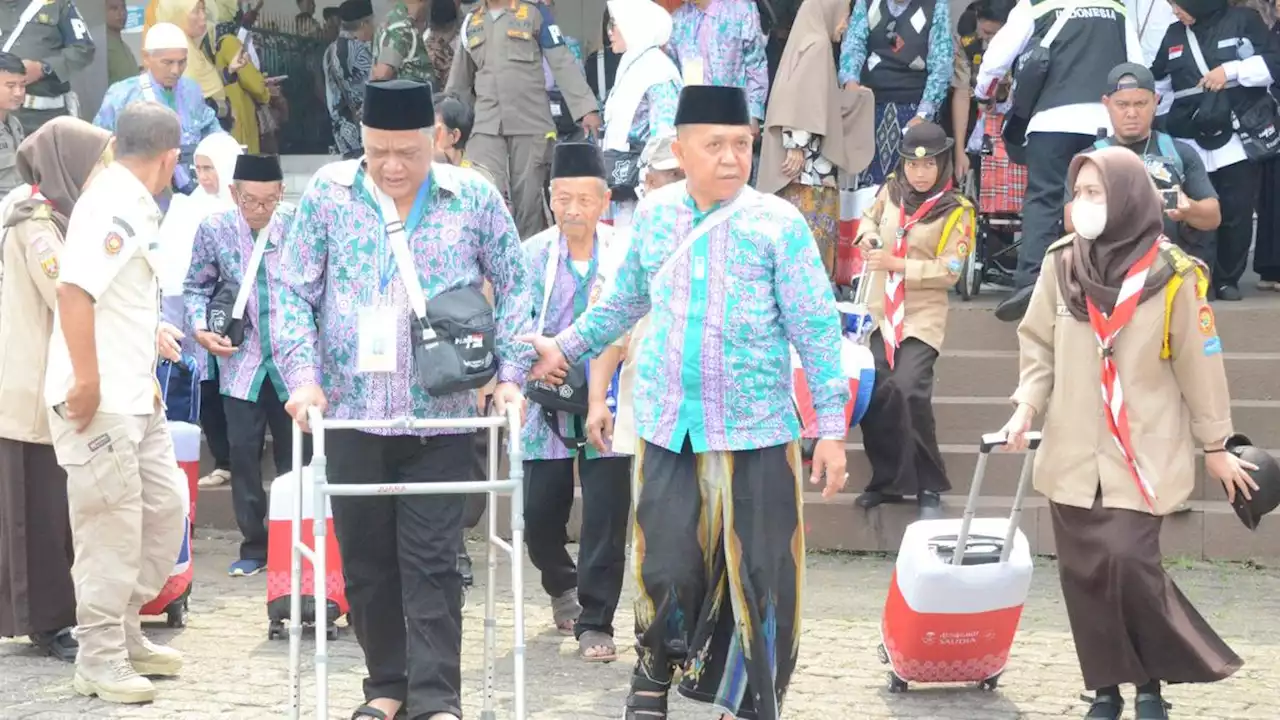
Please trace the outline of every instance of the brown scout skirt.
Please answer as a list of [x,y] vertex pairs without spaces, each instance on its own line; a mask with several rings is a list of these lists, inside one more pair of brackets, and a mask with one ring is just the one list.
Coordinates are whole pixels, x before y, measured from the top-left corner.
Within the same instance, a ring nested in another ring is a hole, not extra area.
[[1211,628],[1164,570],[1159,542],[1163,518],[1134,510],[1102,508],[1100,494],[1090,510],[1050,502],[1063,594],[1085,686],[1090,690],[1125,684],[1143,685],[1155,679],[1168,683],[1203,683],[1224,680],[1242,667],[1243,662]]
[[59,630],[76,624],[74,588],[70,571],[73,556],[65,473],[58,463],[52,446],[0,438],[0,637],[15,637]]

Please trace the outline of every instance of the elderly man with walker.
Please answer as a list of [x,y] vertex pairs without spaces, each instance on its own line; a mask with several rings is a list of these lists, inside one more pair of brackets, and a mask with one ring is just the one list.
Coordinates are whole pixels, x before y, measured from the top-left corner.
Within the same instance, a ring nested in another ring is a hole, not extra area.
[[[303,196],[282,260],[282,287],[272,315],[272,338],[290,394],[286,408],[303,429],[315,432],[312,476],[319,519],[330,494],[353,627],[366,659],[365,698],[352,720],[420,719],[455,720],[461,717],[461,582],[456,562],[466,492],[512,492],[514,508],[521,506],[518,440],[521,390],[533,354],[514,339],[529,328],[533,305],[515,225],[495,187],[473,171],[432,163],[434,110],[429,86],[396,79],[367,85],[363,121],[365,157],[324,166]],[[513,445],[512,479],[507,482],[471,482],[472,431],[491,429],[490,469],[496,471],[496,429],[503,420],[474,417],[474,392],[496,376],[494,406],[507,420]],[[300,555],[312,559],[318,573],[324,570],[323,522],[317,522],[315,551],[294,545],[294,619],[291,628],[291,661],[297,661]],[[317,716],[327,717],[325,638],[317,634]],[[512,568],[513,588],[520,594],[523,530],[518,513],[513,511]],[[516,716],[523,717],[521,605],[516,597]],[[492,648],[494,596],[488,595],[487,650]],[[497,312],[480,291],[485,279],[493,285]],[[490,667],[485,717],[492,717]]]

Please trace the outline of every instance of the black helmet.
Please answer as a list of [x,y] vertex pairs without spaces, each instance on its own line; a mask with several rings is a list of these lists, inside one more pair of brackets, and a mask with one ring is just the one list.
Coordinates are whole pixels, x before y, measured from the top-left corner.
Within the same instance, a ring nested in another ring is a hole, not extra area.
[[1249,438],[1240,433],[1227,438],[1225,448],[1242,460],[1257,466],[1258,470],[1246,471],[1258,486],[1258,490],[1251,491],[1252,498],[1246,500],[1242,492],[1237,492],[1232,506],[1238,516],[1247,528],[1255,530],[1263,516],[1280,506],[1280,462],[1263,450],[1253,446]]

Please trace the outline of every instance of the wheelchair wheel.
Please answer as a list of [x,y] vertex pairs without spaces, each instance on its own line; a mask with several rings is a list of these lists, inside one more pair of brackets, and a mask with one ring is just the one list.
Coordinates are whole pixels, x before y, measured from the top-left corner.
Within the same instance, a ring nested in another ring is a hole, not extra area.
[[964,258],[964,260],[955,287],[958,294],[962,301],[969,301],[972,296],[972,276],[974,272],[975,260],[972,252]]

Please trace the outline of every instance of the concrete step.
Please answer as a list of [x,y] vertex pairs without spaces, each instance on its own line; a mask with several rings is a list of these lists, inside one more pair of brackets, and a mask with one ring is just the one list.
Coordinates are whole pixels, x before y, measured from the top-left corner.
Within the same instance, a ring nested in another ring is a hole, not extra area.
[[[949,339],[935,366],[935,394],[948,396],[1007,397],[1016,387],[1019,376],[1019,356],[1017,350],[959,350],[951,348]],[[1228,352],[1223,354],[1229,385],[1233,398],[1237,400],[1280,400],[1280,352]],[[1280,336],[1280,306],[1276,306],[1276,332]]]
[[[936,423],[938,442],[942,444],[973,444],[982,433],[998,431],[1007,421],[1013,409],[1006,396],[990,397],[948,396],[934,396],[933,406]],[[1280,441],[1280,400],[1233,400],[1231,404],[1232,419],[1236,429],[1264,445]],[[849,435],[850,442],[861,442],[860,428],[854,428]]]
[[[1225,350],[1234,353],[1280,353],[1280,332],[1276,331],[1278,325],[1277,316],[1280,312],[1280,301],[1270,292],[1265,296],[1251,292],[1242,302],[1214,302],[1212,306]],[[967,304],[953,299],[949,316],[945,344],[946,350],[993,351],[1018,350],[1018,343],[1015,324],[1001,322],[995,318],[993,312],[996,302],[1002,295],[993,297],[983,296]]]

